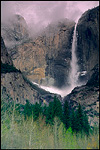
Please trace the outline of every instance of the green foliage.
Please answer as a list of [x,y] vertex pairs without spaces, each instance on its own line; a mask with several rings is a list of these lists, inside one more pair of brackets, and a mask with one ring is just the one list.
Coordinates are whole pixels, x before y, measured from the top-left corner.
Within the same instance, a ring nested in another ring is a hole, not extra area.
[[20,114],[24,115],[25,120],[29,118],[29,117],[33,117],[34,120],[37,120],[39,116],[39,114],[43,113],[42,112],[42,108],[40,103],[39,105],[37,102],[35,104],[31,104],[28,99],[27,101],[26,99],[26,103],[27,104],[23,105],[16,104],[16,109]]
[[[42,105],[38,103],[32,104],[27,100],[25,105],[19,104],[14,104],[13,100],[6,103],[3,100],[1,104],[2,120],[5,120],[6,115],[5,114],[9,115],[7,116],[9,117],[13,114],[15,119],[15,120],[18,123],[23,121],[21,121],[23,117],[27,121],[31,118],[33,118],[34,121],[38,120],[39,116],[42,115],[42,118],[45,118],[45,124],[46,122],[47,126],[49,125],[54,125],[55,123],[55,117],[56,117],[64,124],[67,131],[71,133],[76,133],[80,132],[83,133],[83,132],[89,135],[90,125],[89,127],[88,119],[86,115],[83,111],[80,104],[79,105],[77,110],[76,111],[72,110],[70,113],[70,110],[68,102],[66,101],[63,108],[62,107],[60,100],[58,98],[54,97],[54,101],[50,102],[49,105],[50,106],[43,105],[45,106],[40,106]],[[58,127],[56,129],[58,132]],[[13,113],[13,109],[14,111],[14,115]],[[10,121],[8,120],[7,120],[8,122]],[[17,117],[20,116],[19,118]]]
[[84,123],[83,120],[84,118],[82,109],[80,103],[76,112],[76,132],[81,131],[82,131],[83,127],[82,129]]
[[70,126],[67,130],[67,132],[72,133],[72,128]]
[[47,110],[47,105],[45,103],[43,107],[42,105],[42,112],[43,116],[45,116],[46,118]]
[[84,132],[88,135],[89,135],[90,127],[88,120],[88,116],[85,114],[84,113],[83,124],[84,122],[83,128]]
[[62,106],[60,101],[57,97],[56,99],[56,95],[54,98],[53,104],[54,114],[54,118],[56,116],[62,120]]
[[[43,105],[45,106],[42,106],[36,102],[35,104],[31,104],[27,99],[25,105],[20,104],[16,104],[15,107],[16,114],[21,114],[19,115],[24,116],[25,119],[32,118],[32,116],[34,120],[36,120],[40,117],[38,116],[41,115],[45,118],[46,125],[47,124],[53,125],[54,123],[54,118],[57,117],[63,122],[66,128],[67,129],[71,127],[72,131],[77,133],[80,132],[85,132],[88,136],[90,128],[88,121],[88,117],[84,113],[82,109],[80,103],[77,110],[76,111],[72,110],[70,114],[69,105],[67,101],[66,100],[63,109],[60,101],[58,98],[54,97],[54,101],[50,102],[49,105],[50,106]],[[6,111],[10,112],[7,114],[12,114],[14,105],[13,101],[9,101],[9,103],[4,103],[6,102],[2,101],[1,109],[2,113],[2,118],[4,117],[3,112],[5,115],[5,111],[8,112]]]
[[37,120],[39,116],[39,114],[43,113],[42,112],[42,108],[40,103],[39,105],[36,101],[35,105],[33,105],[33,116],[34,120]]
[[26,120],[28,116],[29,118],[32,114],[32,105],[28,102],[30,101],[26,100],[26,104],[24,106],[24,110],[23,112],[24,114]]
[[[39,115],[39,118],[35,121],[32,120],[32,118],[27,119],[29,120],[25,120],[23,119],[20,124],[20,122],[16,122],[16,120],[15,116],[12,115],[9,119],[8,116],[5,118],[5,122],[2,123],[1,128],[1,149],[99,149],[99,132],[95,132],[95,133],[89,135],[89,137],[88,137],[84,134],[81,135],[79,132],[76,136],[76,133],[72,134],[72,130],[71,127],[66,130],[63,124],[58,118],[54,118],[54,126],[46,125],[44,120]],[[20,115],[17,115],[18,119]],[[14,118],[14,120],[11,119]],[[8,125],[8,123],[9,124],[9,128]]]
[[70,112],[69,105],[67,101],[65,101],[63,109],[63,122],[65,125],[65,126],[67,130],[70,126],[71,127],[73,132],[77,132],[75,133],[82,132],[80,133],[84,132],[88,135],[89,134],[90,126],[89,124],[87,115],[85,114],[84,113],[82,109],[80,103],[79,105],[76,111],[75,112],[72,108],[71,114]]
[[54,116],[54,107],[53,102],[50,102],[48,107],[47,108],[46,121],[46,123],[53,124]]
[[1,61],[1,73],[5,73],[16,72],[20,72],[20,70],[16,69],[13,65],[5,64],[4,65]]
[[89,133],[89,129],[90,127],[88,121],[88,117],[87,119],[86,113],[85,115],[82,109],[80,103],[76,112],[76,119],[75,123],[76,121],[75,125],[76,127],[75,128],[76,132],[80,132],[78,131],[82,132],[83,131],[87,133],[88,134]]
[[[80,105],[79,105],[77,110],[76,112],[73,110],[70,116],[70,118],[71,126],[66,130],[65,126],[61,120],[59,113],[57,111],[61,112],[60,111],[61,106],[58,101],[56,97],[53,102],[50,102],[49,106],[44,105],[43,108],[40,104],[36,103],[32,105],[32,103],[31,105],[27,99],[25,105],[20,104],[16,104],[12,101],[5,102],[2,98],[1,105],[1,119],[2,117],[1,126],[1,149],[89,149],[87,148],[94,149],[98,149],[99,147],[99,133],[97,128],[95,127],[92,131],[88,136],[82,132],[77,132],[77,135],[73,130],[73,128],[75,132],[74,126],[72,126],[72,123],[77,123],[75,122],[78,118],[76,117],[80,117],[80,124],[81,122],[81,118],[83,118],[84,122],[83,127],[84,125],[84,131],[87,131],[86,123],[88,124],[86,115],[84,115],[84,114]],[[46,119],[42,117],[42,113],[46,118],[47,116],[48,124],[46,124],[45,120]],[[57,106],[56,102],[58,102]]]
[[53,106],[53,102],[50,102],[48,108],[47,106],[46,117],[46,123],[50,123],[50,121],[52,125],[54,117],[53,113],[54,115]]
[[54,97],[54,101],[49,103],[49,105],[46,112],[47,112],[46,117],[46,123],[48,123],[53,124],[54,118],[54,117],[58,117],[61,121],[62,119],[62,106],[60,100],[58,98]]
[[69,105],[67,101],[65,101],[63,109],[63,122],[65,125],[66,129],[68,129],[70,125],[70,118]]
[[26,100],[26,104],[24,105],[22,105],[16,104],[16,109],[19,113],[24,115],[25,119],[29,118],[29,117],[33,116],[33,119],[36,120],[37,120],[40,114],[41,114],[45,117],[46,121],[46,123],[53,124],[54,118],[56,116],[62,120],[62,106],[60,100],[58,98],[54,97],[54,101],[49,103],[49,104],[48,108],[46,105],[42,106],[36,102],[35,104],[30,104],[28,100]]
[[7,114],[9,117],[10,117],[13,111],[14,104],[14,100],[13,102],[9,97],[9,102],[4,101],[6,100],[1,99],[1,121],[3,121]]
[[72,131],[75,132],[76,130],[76,115],[74,110],[72,109],[71,115],[70,116],[70,120]]

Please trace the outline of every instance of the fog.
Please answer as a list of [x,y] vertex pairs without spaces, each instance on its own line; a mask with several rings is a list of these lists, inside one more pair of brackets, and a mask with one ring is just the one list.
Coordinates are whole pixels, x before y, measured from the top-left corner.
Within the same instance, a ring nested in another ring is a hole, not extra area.
[[1,23],[7,23],[11,17],[15,14],[18,14],[24,17],[28,26],[30,32],[35,34],[36,33],[40,31],[46,27],[46,26],[52,22],[57,21],[63,18],[67,18],[75,21],[81,14],[87,10],[95,7],[99,5],[99,1],[2,1],[1,4]]
[[[32,36],[36,35],[51,23],[54,22],[56,22],[64,18],[67,18],[76,22],[79,17],[87,10],[95,7],[99,5],[99,1],[2,1],[1,4],[1,23],[4,24],[11,25],[9,20],[13,17],[14,14],[18,14],[22,16],[25,20],[28,26],[28,28]],[[52,93],[60,94],[63,97],[70,93],[72,91],[73,87],[74,86],[66,87],[65,87],[61,89],[56,88],[52,86],[50,87],[39,85],[37,84],[39,87],[44,89]],[[11,45],[14,43],[10,43]],[[73,65],[76,66],[76,64]],[[7,40],[6,43],[7,45]],[[12,42],[11,40],[10,42]]]

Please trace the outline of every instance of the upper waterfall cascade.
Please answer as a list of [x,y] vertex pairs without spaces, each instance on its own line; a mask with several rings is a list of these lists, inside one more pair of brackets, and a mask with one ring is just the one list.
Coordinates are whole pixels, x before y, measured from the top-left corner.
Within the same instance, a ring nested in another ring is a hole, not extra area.
[[70,86],[72,89],[78,85],[78,77],[79,73],[78,75],[79,70],[79,66],[78,66],[76,53],[77,43],[77,34],[76,29],[78,21],[78,19],[75,25],[73,36],[72,46],[71,53],[72,51],[72,56],[70,66],[71,64],[71,70],[69,74],[69,82]]
[[[38,86],[43,89],[52,93],[54,93],[59,94],[63,97],[67,95],[77,86],[83,85],[81,84],[83,83],[78,83],[78,81],[79,73],[82,73],[80,72],[79,71],[79,66],[78,66],[76,53],[77,45],[77,32],[76,30],[78,22],[78,18],[76,21],[76,23],[74,29],[72,42],[72,46],[71,50],[72,54],[71,62],[70,63],[71,69],[69,73],[68,79],[69,83],[69,87],[66,83],[66,86],[60,89],[57,88],[53,86],[45,86],[37,84],[37,86]],[[34,85],[34,82],[33,83]]]

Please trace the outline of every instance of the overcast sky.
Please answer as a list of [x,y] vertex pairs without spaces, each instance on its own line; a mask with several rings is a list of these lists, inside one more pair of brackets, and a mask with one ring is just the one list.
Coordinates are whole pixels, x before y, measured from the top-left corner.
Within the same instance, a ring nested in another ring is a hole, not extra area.
[[87,10],[95,7],[99,5],[99,1],[2,1],[1,4],[1,21],[4,22],[8,20],[13,14],[19,14],[24,17],[26,21],[29,26],[29,27],[34,28],[41,28],[48,25],[48,23],[53,22],[51,21],[56,21],[62,18],[66,18],[76,20],[81,14]]

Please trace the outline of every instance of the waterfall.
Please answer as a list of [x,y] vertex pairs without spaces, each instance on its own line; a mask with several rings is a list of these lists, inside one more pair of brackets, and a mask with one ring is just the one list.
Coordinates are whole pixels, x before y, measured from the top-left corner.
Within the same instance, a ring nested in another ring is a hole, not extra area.
[[[54,93],[59,94],[63,97],[69,94],[75,87],[79,85],[78,81],[79,73],[79,67],[77,61],[76,53],[77,43],[77,36],[76,29],[78,21],[78,19],[77,19],[74,30],[72,44],[71,52],[72,54],[71,62],[70,63],[71,69],[69,73],[69,78],[68,76],[69,84],[70,86],[68,87],[67,85],[64,87],[60,89],[57,88],[53,86],[44,86],[37,84],[37,86],[43,89],[52,93]],[[34,81],[33,83],[35,84]]]
[[77,61],[76,53],[77,43],[77,36],[76,29],[78,21],[78,19],[75,25],[73,36],[72,44],[71,53],[72,51],[72,56],[70,66],[71,64],[71,70],[69,74],[69,84],[71,89],[72,89],[78,85],[78,73],[79,67]]

